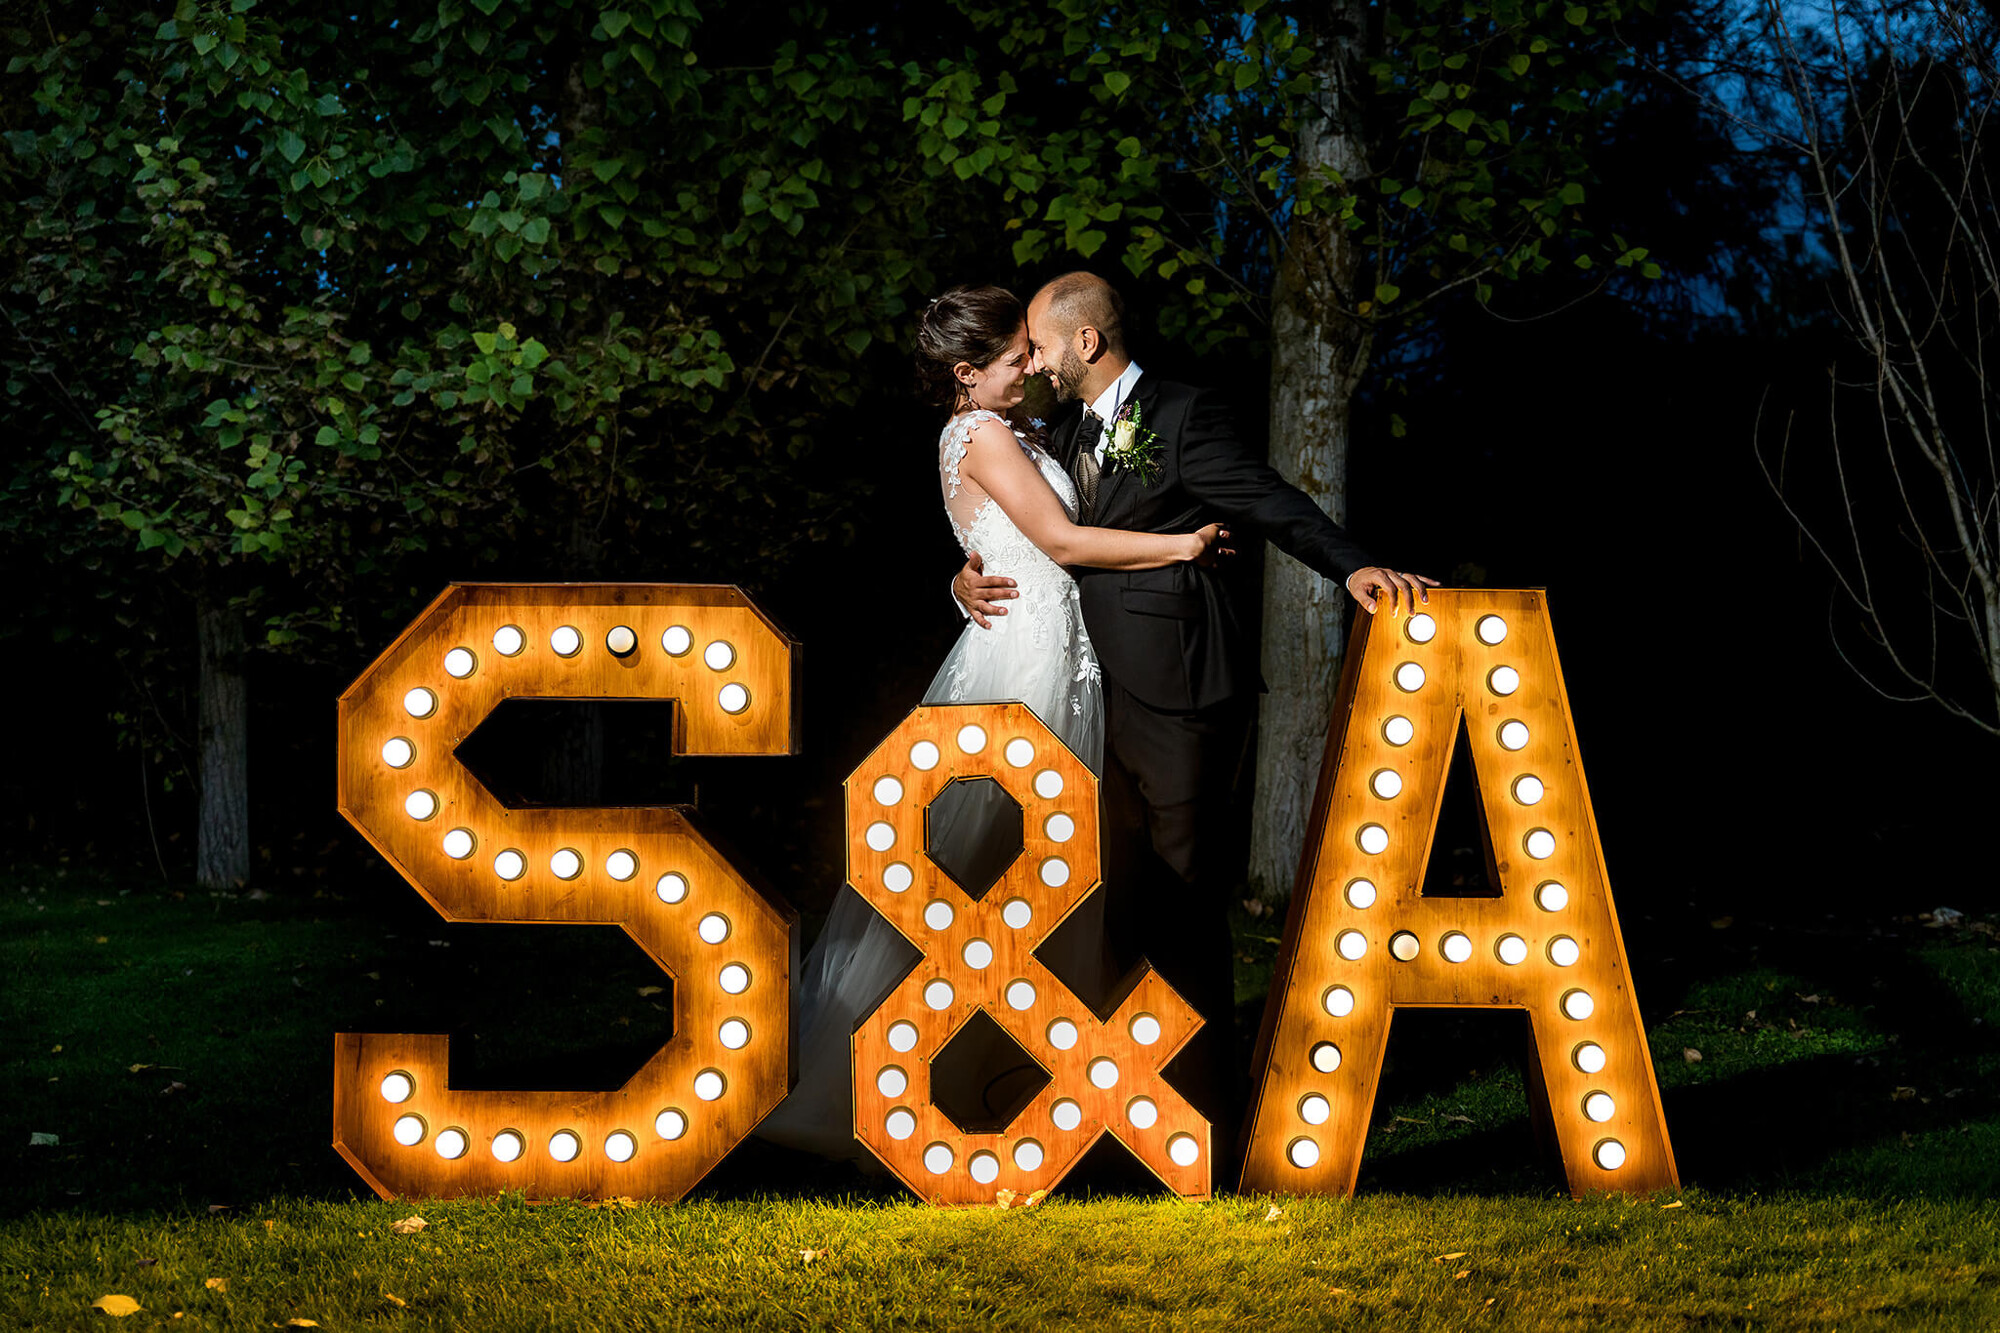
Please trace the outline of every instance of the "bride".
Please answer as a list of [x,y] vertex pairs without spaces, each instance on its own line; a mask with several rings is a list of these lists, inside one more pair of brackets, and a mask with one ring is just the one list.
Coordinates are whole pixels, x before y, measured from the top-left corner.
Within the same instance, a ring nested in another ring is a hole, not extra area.
[[[1102,772],[1104,715],[1098,664],[1082,619],[1078,590],[1065,566],[1137,571],[1218,558],[1227,532],[1215,523],[1188,534],[1157,534],[1079,526],[1075,481],[1014,418],[1034,368],[1023,306],[1011,292],[992,286],[960,286],[933,301],[920,317],[916,339],[917,380],[929,399],[950,412],[938,442],[938,468],[946,513],[960,546],[990,574],[1011,577],[1019,590],[1006,615],[983,629],[969,621],[922,699],[924,705],[1017,700],[1027,705],[1093,772]],[[859,1156],[851,1125],[851,1034],[907,972],[918,952],[850,887],[843,887],[821,934],[799,969],[793,997],[799,1080],[791,1096],[755,1131],[766,1139],[832,1157]],[[1110,981],[1100,891],[1085,902],[1037,956],[1086,999],[1103,995]],[[933,824],[930,852],[946,864],[978,862],[996,850],[980,846],[992,824],[975,803],[962,803],[954,819]]]

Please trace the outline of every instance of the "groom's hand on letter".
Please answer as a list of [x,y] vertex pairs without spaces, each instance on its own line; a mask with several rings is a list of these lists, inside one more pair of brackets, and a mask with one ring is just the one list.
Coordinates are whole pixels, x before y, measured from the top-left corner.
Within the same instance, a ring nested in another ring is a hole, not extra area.
[[1401,573],[1382,567],[1371,566],[1357,570],[1348,577],[1345,587],[1370,615],[1377,611],[1379,597],[1386,595],[1391,599],[1392,615],[1403,610],[1403,600],[1407,595],[1409,612],[1414,613],[1420,600],[1428,603],[1427,588],[1439,586],[1438,581],[1421,575]]
[[973,621],[983,629],[991,629],[990,617],[1002,617],[1008,613],[999,602],[1018,597],[1014,580],[1004,576],[989,576],[983,573],[983,558],[973,551],[953,581],[952,589],[954,596]]

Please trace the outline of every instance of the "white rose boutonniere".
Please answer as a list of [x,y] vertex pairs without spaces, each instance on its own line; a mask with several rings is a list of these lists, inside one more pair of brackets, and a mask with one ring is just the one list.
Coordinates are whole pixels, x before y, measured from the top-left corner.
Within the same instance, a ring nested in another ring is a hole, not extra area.
[[1120,409],[1106,428],[1105,461],[1107,467],[1118,466],[1134,474],[1143,486],[1150,486],[1158,478],[1160,441],[1158,435],[1144,425],[1140,407],[1136,402],[1130,402]]

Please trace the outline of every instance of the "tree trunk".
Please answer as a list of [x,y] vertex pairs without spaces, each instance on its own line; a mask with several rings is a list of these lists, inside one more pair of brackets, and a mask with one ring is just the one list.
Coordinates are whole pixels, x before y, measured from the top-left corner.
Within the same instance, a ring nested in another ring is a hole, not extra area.
[[[1354,233],[1316,217],[1293,221],[1273,293],[1270,464],[1344,524],[1353,398],[1371,346],[1367,328],[1337,312],[1355,309],[1362,254]],[[1312,804],[1333,696],[1338,684],[1348,595],[1341,584],[1323,577],[1278,551],[1268,553],[1263,591],[1262,668],[1269,688],[1260,710],[1249,876],[1251,892],[1270,900],[1290,893]],[[1335,172],[1350,182],[1366,178],[1367,153],[1353,92],[1360,84],[1364,9],[1342,3],[1318,38],[1323,116],[1301,125],[1296,160],[1304,171]]]
[[198,885],[207,888],[232,888],[248,882],[251,866],[248,809],[247,758],[248,705],[244,663],[247,649],[242,615],[219,596],[204,596],[197,606],[198,665],[198,774],[200,791],[196,872]]

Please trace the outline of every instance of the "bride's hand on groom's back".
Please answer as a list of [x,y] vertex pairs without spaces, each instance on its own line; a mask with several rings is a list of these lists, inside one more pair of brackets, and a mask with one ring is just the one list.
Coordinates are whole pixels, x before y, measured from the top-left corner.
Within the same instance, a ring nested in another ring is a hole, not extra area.
[[983,558],[976,552],[971,552],[966,563],[954,578],[952,588],[954,598],[981,629],[991,629],[990,617],[1005,617],[1007,611],[1001,602],[1019,597],[1014,579],[1005,576],[987,575],[983,572]]
[[1188,561],[1206,567],[1214,567],[1223,557],[1235,555],[1234,548],[1225,544],[1231,535],[1220,523],[1211,523],[1188,535],[1194,544],[1192,552],[1186,557]]

